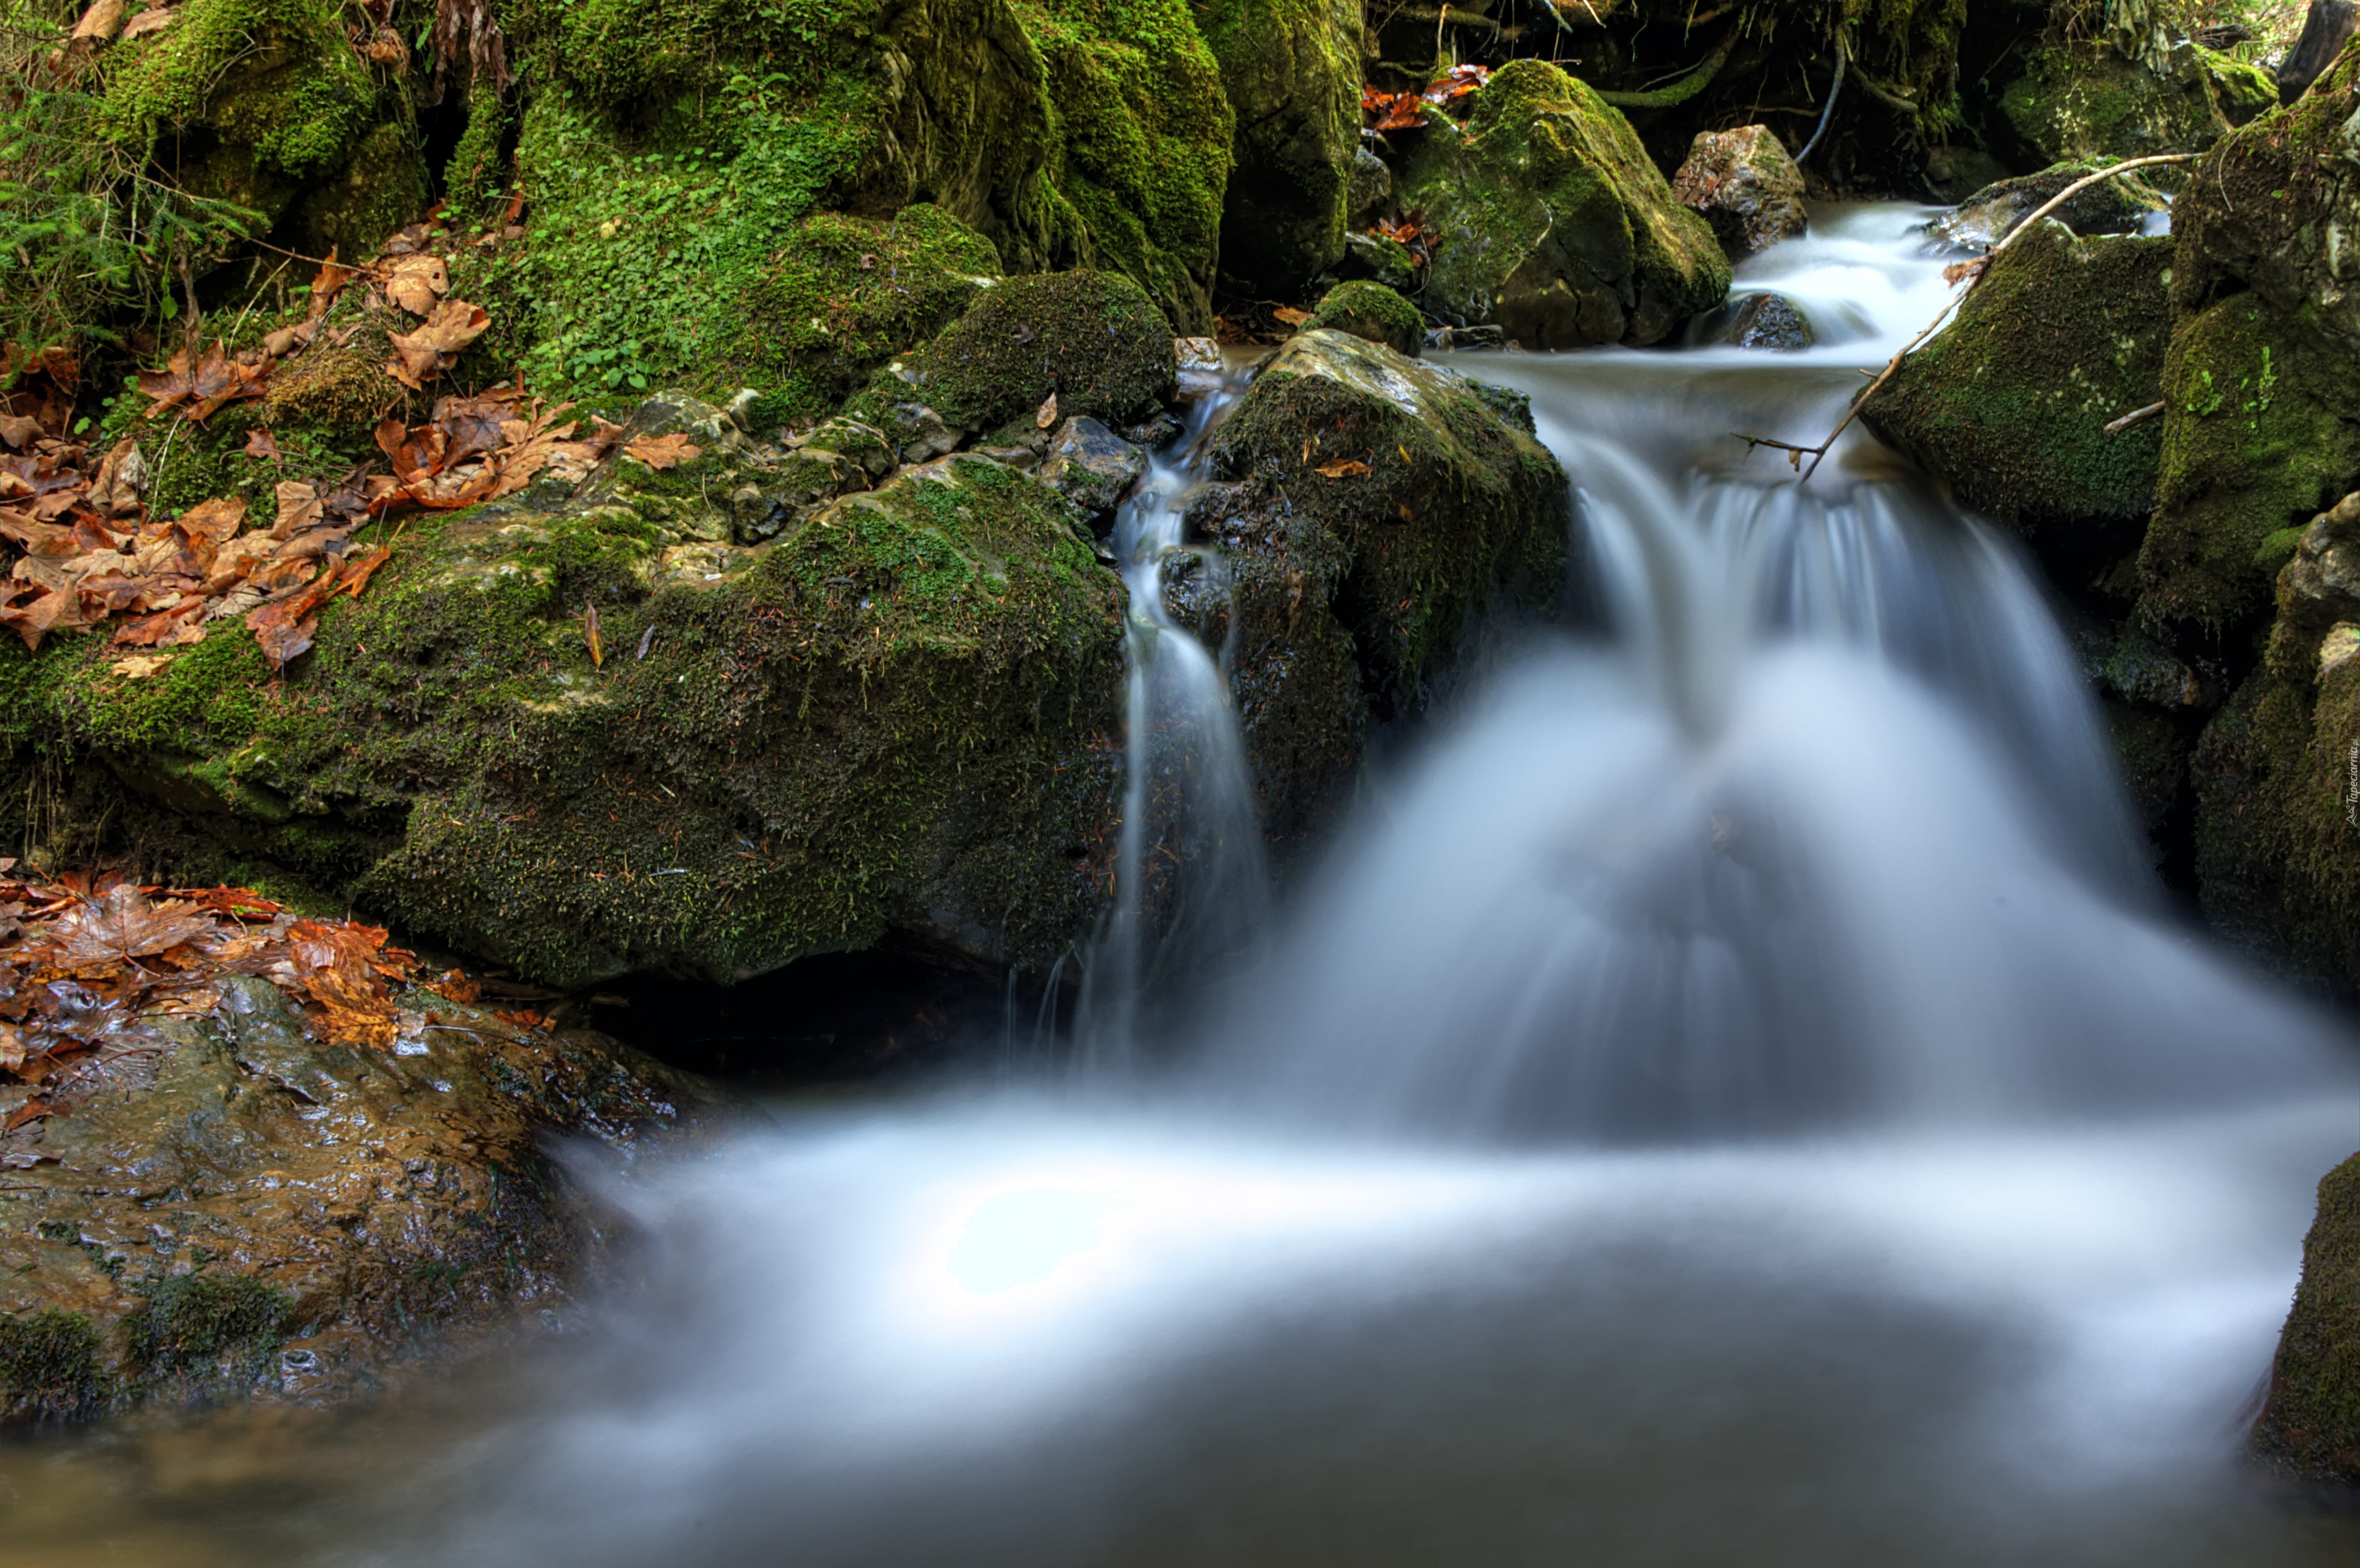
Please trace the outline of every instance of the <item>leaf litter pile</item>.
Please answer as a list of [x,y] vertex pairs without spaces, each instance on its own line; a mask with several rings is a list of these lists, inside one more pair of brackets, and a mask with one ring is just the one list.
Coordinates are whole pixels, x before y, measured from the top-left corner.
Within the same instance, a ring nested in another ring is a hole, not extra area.
[[[234,975],[263,978],[279,986],[300,1008],[309,1031],[335,1043],[407,1053],[429,1028],[445,1027],[432,1014],[405,1007],[394,986],[419,984],[422,967],[413,953],[388,945],[388,931],[355,921],[303,918],[253,890],[239,887],[168,888],[137,885],[119,873],[16,878],[15,861],[0,856],[0,1070],[35,1091],[0,1120],[0,1134],[70,1110],[72,1101],[104,1087],[127,1087],[145,1078],[137,1070],[167,1047],[149,1019],[202,1017],[222,1005],[221,981]],[[423,982],[423,991],[464,1005],[479,1000],[482,985],[453,970]],[[496,1014],[511,1028],[543,1029],[549,1021],[528,1009]],[[11,1153],[6,1160],[20,1164],[33,1157]]]
[[[623,428],[594,417],[589,433],[519,387],[438,398],[422,426],[388,416],[375,432],[392,474],[366,463],[325,485],[290,479],[277,485],[271,517],[252,516],[243,497],[208,499],[169,519],[151,515],[145,503],[152,469],[138,435],[126,435],[99,457],[71,434],[80,368],[66,349],[27,350],[12,343],[0,349],[0,622],[36,651],[49,634],[111,627],[114,644],[127,649],[173,648],[202,641],[218,623],[242,619],[277,669],[311,647],[322,608],[342,593],[357,597],[390,551],[356,546],[354,531],[403,509],[463,507],[515,493],[543,474],[576,485],[614,450],[659,469],[702,455],[683,435],[628,438]],[[199,425],[235,402],[264,396],[274,365],[321,342],[348,342],[357,324],[322,332],[329,310],[345,288],[366,287],[372,308],[393,307],[421,320],[413,331],[390,333],[387,376],[413,392],[440,378],[490,322],[483,309],[449,296],[448,261],[424,249],[432,231],[419,223],[392,237],[374,264],[350,268],[328,257],[312,283],[307,317],[233,356],[219,340],[200,353],[192,342],[137,382],[150,419],[172,411]],[[153,674],[165,657],[130,653],[114,668],[133,679]],[[248,433],[247,456],[280,458],[273,433],[260,427]]]

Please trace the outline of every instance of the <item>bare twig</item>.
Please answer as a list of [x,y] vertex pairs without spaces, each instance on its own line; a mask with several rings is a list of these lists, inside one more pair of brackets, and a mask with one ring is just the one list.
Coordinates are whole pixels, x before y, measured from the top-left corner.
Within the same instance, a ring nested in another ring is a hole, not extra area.
[[2110,437],[2165,413],[2168,406],[2166,401],[2158,401],[2114,419],[2103,427],[2103,433]]

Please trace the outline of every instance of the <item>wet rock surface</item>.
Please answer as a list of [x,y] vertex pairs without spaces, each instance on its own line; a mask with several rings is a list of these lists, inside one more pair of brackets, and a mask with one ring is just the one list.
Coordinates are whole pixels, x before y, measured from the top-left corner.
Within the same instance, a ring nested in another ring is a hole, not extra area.
[[1794,351],[1810,347],[1816,340],[1808,321],[1789,300],[1774,293],[1754,293],[1742,296],[1701,322],[1702,329],[1692,341],[1767,351]]
[[1046,484],[1093,515],[1110,515],[1147,471],[1148,456],[1141,448],[1111,431],[1096,419],[1079,417],[1066,420],[1053,440],[1038,473]]
[[1223,550],[1233,583],[1234,623],[1225,630],[1266,830],[1283,856],[1332,820],[1360,765],[1370,724],[1422,712],[1493,612],[1547,612],[1562,592],[1570,509],[1563,470],[1535,441],[1522,398],[1345,332],[1314,329],[1297,334],[1274,357],[1214,438],[1212,482],[1190,506],[1190,529]]
[[1800,236],[1808,227],[1802,173],[1768,126],[1757,125],[1699,135],[1670,183],[1675,199],[1707,220],[1729,257],[1735,262],[1778,241]]
[[[2034,174],[2000,180],[1972,192],[1953,211],[1933,220],[1928,231],[1938,241],[1967,250],[1988,250],[2070,185],[2100,169],[2096,162],[2060,164]],[[2077,195],[2048,215],[2082,236],[2141,234],[2169,218],[2169,202],[2135,173],[2102,182]]]
[[1394,290],[1374,282],[1346,282],[1324,295],[1306,325],[1306,330],[1332,329],[1383,344],[1413,359],[1419,354],[1426,334],[1425,323],[1416,308]]
[[1208,46],[1220,63],[1222,85],[1236,116],[1234,156],[1223,195],[1221,269],[1253,288],[1293,289],[1334,264],[1341,255],[1360,145],[1361,15],[1357,0],[1318,0],[1309,4],[1266,0],[1235,0],[1200,14]]
[[157,1048],[137,1077],[74,1102],[71,1110],[0,1137],[7,1223],[0,1227],[0,1421],[84,1416],[147,1402],[200,1402],[243,1396],[319,1402],[366,1392],[391,1362],[450,1330],[534,1311],[562,1314],[611,1260],[618,1223],[585,1194],[542,1140],[561,1134],[622,1163],[738,1116],[710,1087],[592,1032],[553,1033],[421,991],[414,1003],[439,1022],[390,1050],[328,1043],[266,980],[231,978],[209,1017],[154,1021]]
[[2316,1218],[2304,1244],[2301,1280],[2274,1361],[2267,1403],[2254,1432],[2253,1446],[2259,1454],[2303,1478],[2360,1484],[2360,1156],[2355,1156],[2321,1181]]
[[1396,201],[1406,209],[1422,212],[1437,249],[1421,300],[1426,310],[1456,325],[1494,324],[1528,349],[1572,348],[1601,343],[1660,342],[1688,318],[1721,302],[1730,285],[1729,265],[1705,220],[1679,204],[1623,115],[1586,85],[1543,60],[1519,60],[1502,67],[1476,95],[1466,135],[1429,137],[1410,159]]

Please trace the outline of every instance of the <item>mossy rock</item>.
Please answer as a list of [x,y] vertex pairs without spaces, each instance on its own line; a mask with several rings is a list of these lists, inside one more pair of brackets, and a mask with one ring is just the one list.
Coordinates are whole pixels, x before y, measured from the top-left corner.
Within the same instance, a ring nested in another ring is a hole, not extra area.
[[933,341],[897,361],[846,411],[872,421],[881,404],[915,399],[968,431],[987,431],[1012,420],[1031,420],[1041,405],[1054,393],[1060,418],[1085,417],[1121,425],[1143,417],[1172,394],[1177,377],[1174,333],[1154,302],[1138,284],[1120,273],[1076,272],[1011,277],[979,298],[968,312]]
[[[147,680],[129,681],[87,639],[0,650],[0,681],[29,706],[26,742],[104,762],[152,811],[191,828],[156,846],[202,878],[255,861],[427,936],[565,985],[637,969],[732,980],[815,953],[868,947],[890,931],[987,959],[1047,967],[1093,921],[1120,768],[1121,592],[1060,495],[1030,476],[979,457],[956,456],[830,504],[769,546],[737,547],[727,498],[763,472],[727,444],[661,475],[623,460],[605,485],[412,522],[366,595],[327,611],[314,652],[279,680],[242,626],[223,626]],[[606,660],[594,660],[583,618],[596,608]]]
[[2044,220],[1993,258],[1949,327],[1907,359],[1862,414],[1874,432],[1948,482],[1963,503],[2016,526],[2069,581],[2082,583],[2136,549],[2153,504],[2163,426],[2153,419],[2110,436],[2105,425],[2156,400],[2172,322],[2168,292],[2173,243],[2168,238],[2079,238],[2054,220]]
[[[2003,180],[1977,189],[1928,226],[1935,238],[1955,245],[1986,249],[1999,243],[2021,223],[2071,185],[2116,161],[2101,158],[2056,165],[2033,174]],[[2099,182],[2071,198],[2048,216],[2081,236],[2140,234],[2152,217],[2169,212],[2169,201],[2135,173]]]
[[1551,607],[1564,584],[1569,508],[1564,472],[1533,436],[1529,412],[1518,397],[1344,332],[1308,329],[1281,348],[1215,436],[1210,457],[1217,480],[1191,508],[1191,527],[1222,546],[1234,582],[1233,675],[1268,831],[1283,848],[1327,824],[1358,768],[1367,725],[1424,712],[1489,611]]
[[[519,1029],[490,1009],[418,991],[398,999],[450,1027],[407,1035],[403,1052],[322,1040],[273,985],[231,976],[222,1007],[205,1019],[147,1019],[140,1071],[72,1099],[70,1113],[0,1134],[11,1168],[12,1224],[0,1237],[0,1423],[81,1417],[142,1404],[203,1404],[253,1393],[314,1402],[371,1394],[395,1364],[443,1331],[501,1322],[519,1310],[569,1310],[575,1291],[598,1283],[605,1264],[597,1210],[542,1148],[552,1134],[595,1140],[619,1153],[650,1149],[735,1116],[711,1087],[594,1033]],[[13,1107],[28,1091],[7,1084],[0,1100]]]
[[1383,345],[1409,357],[1418,357],[1424,340],[1424,323],[1415,307],[1393,289],[1376,282],[1354,281],[1338,285],[1322,298],[1304,330],[1336,330]]
[[343,169],[309,191],[299,210],[300,237],[313,254],[354,258],[369,255],[388,237],[426,212],[433,199],[424,156],[412,125],[397,120],[381,125],[360,141]]
[[1543,60],[1517,60],[1501,68],[1478,93],[1463,134],[1449,126],[1435,126],[1409,160],[1398,201],[1423,213],[1436,246],[1423,297],[1424,308],[1456,325],[1498,323],[1511,339],[1535,349],[1661,341],[1685,320],[1721,302],[1731,283],[1731,268],[1709,224],[1678,203],[1622,114],[1585,84]]
[[1225,191],[1220,268],[1256,290],[1292,291],[1343,256],[1350,185],[1360,147],[1362,16],[1359,0],[1219,0],[1196,15],[1207,44],[1219,62],[1223,87],[1236,119],[1233,167]]
[[[2101,44],[2051,44],[2035,50],[2023,72],[2002,92],[1998,107],[2006,130],[2026,159],[2052,164],[2102,157],[2127,158],[2155,154],[2202,151],[2275,103],[2275,84],[2257,69],[2182,40],[2171,49],[2160,73]],[[2185,175],[2167,166],[2149,177],[2166,189],[2178,189]]]
[[2315,1220],[2305,1240],[2301,1279],[2274,1359],[2268,1399],[2253,1437],[2255,1452],[2305,1478],[2360,1484],[2360,1154],[2329,1172],[2319,1185]]

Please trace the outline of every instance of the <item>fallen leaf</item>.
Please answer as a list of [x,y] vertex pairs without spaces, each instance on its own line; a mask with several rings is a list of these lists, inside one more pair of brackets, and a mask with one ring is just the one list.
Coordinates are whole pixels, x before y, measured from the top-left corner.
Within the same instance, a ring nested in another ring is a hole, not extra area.
[[266,428],[257,427],[250,430],[244,452],[247,456],[277,462],[283,461],[283,455],[271,431]]
[[595,668],[603,668],[603,643],[598,615],[595,605],[585,606],[584,624],[585,640]]
[[129,19],[121,36],[122,41],[128,42],[144,36],[163,31],[171,27],[177,19],[178,12],[173,9],[158,6],[150,6]]
[[449,283],[446,266],[442,257],[425,253],[397,258],[391,266],[385,280],[386,294],[394,303],[415,316],[427,317],[434,309],[437,301],[448,291]]
[[693,461],[702,455],[702,450],[691,443],[684,433],[673,432],[660,436],[633,438],[623,445],[623,454],[657,470],[668,469],[683,462]]
[[217,546],[234,537],[246,519],[248,505],[242,496],[204,500],[191,507],[176,520],[176,526],[194,537],[202,537]]
[[126,7],[125,0],[96,0],[79,19],[69,36],[71,40],[112,41],[123,28]]
[[116,661],[110,667],[114,673],[136,680],[150,677],[169,664],[171,657],[165,655],[134,655]]
[[1046,430],[1056,423],[1058,416],[1058,400],[1056,392],[1052,391],[1036,411],[1036,429]]
[[71,909],[49,929],[36,952],[45,964],[73,971],[151,956],[212,934],[213,920],[199,909],[172,899],[153,905],[134,885],[126,883]]
[[28,1101],[0,1121],[0,1133],[13,1131],[35,1120],[54,1116],[57,1108],[43,1100],[35,1099]]
[[1372,469],[1367,463],[1355,460],[1337,460],[1317,466],[1314,472],[1330,479],[1368,476],[1372,474]]
[[41,433],[38,422],[29,416],[0,414],[0,440],[12,448],[22,450]]
[[1943,278],[1946,284],[1954,286],[1963,281],[1971,281],[1980,277],[1984,269],[1988,257],[1978,257],[1972,259],[1946,266],[1943,271]]
[[392,334],[388,340],[395,353],[385,368],[398,380],[416,390],[422,390],[424,382],[438,377],[489,325],[489,314],[478,307],[456,299],[442,299],[421,327],[408,334]]
[[287,540],[303,529],[315,526],[323,520],[323,506],[314,487],[306,482],[284,481],[275,486],[276,514],[268,537],[278,540]]
[[275,358],[287,356],[312,341],[318,330],[317,318],[311,318],[288,327],[272,331],[263,338],[263,346],[266,354]]
[[1293,307],[1281,306],[1273,309],[1273,313],[1276,319],[1290,325],[1299,326],[1312,318],[1313,312]]
[[218,339],[193,366],[185,347],[172,357],[164,371],[140,371],[137,377],[138,391],[155,400],[149,417],[186,403],[188,419],[200,423],[229,401],[262,397],[271,360],[266,357],[251,365],[228,357],[223,343]]

